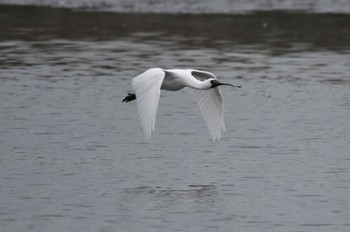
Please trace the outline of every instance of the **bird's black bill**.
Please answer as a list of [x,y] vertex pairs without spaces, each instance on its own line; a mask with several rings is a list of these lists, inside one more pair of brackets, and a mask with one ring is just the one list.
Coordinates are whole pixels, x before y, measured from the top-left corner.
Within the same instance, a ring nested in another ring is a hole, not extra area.
[[226,83],[221,83],[218,85],[226,85],[234,87],[241,88],[242,86],[235,85]]
[[227,83],[223,83],[216,80],[212,80],[211,82],[212,86],[211,88],[214,88],[221,85],[233,86],[231,87],[241,88],[241,86],[231,84]]

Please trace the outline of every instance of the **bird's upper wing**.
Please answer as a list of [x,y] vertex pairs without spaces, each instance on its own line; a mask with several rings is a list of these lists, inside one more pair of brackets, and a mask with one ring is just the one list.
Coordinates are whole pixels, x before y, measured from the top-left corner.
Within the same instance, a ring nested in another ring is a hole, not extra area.
[[198,104],[204,119],[207,125],[211,135],[214,141],[220,140],[221,136],[221,132],[225,130],[224,114],[223,113],[224,107],[223,98],[219,87],[207,90],[197,90],[190,88],[187,89],[192,93],[196,100]]
[[133,79],[132,84],[133,90],[135,91],[138,111],[140,118],[141,124],[145,134],[147,140],[151,137],[151,133],[155,130],[155,122],[157,110],[159,103],[160,94],[160,90],[165,74],[163,70],[159,68],[152,68],[139,75]]
[[190,71],[192,75],[192,76],[201,81],[203,81],[207,79],[212,78],[217,79],[215,75],[212,73],[200,70],[195,70],[194,69],[190,70]]

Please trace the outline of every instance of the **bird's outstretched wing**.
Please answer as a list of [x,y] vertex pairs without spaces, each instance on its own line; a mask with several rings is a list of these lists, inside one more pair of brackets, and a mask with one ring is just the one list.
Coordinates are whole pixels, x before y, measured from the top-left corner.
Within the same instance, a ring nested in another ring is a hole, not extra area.
[[[224,111],[224,104],[222,95],[220,89],[217,87],[207,90],[199,90],[188,88],[188,89],[192,94],[195,98],[198,104],[204,119],[207,125],[211,135],[214,141],[220,140],[221,136],[221,132],[225,130],[224,114],[223,109]],[[191,70],[191,74],[197,79],[203,81],[207,79],[212,78],[217,79],[215,75],[212,73],[200,70]]]
[[219,87],[207,90],[196,90],[191,88],[187,88],[192,94],[195,98],[198,104],[204,119],[207,125],[211,135],[213,139],[213,141],[220,140],[221,136],[221,132],[225,130],[224,114],[223,113],[224,107],[223,98]]
[[155,129],[155,122],[157,110],[159,103],[160,94],[160,90],[165,74],[163,70],[159,68],[152,68],[139,75],[133,79],[132,84],[133,90],[135,91],[138,111],[142,127],[145,134],[146,139],[151,138],[151,134]]

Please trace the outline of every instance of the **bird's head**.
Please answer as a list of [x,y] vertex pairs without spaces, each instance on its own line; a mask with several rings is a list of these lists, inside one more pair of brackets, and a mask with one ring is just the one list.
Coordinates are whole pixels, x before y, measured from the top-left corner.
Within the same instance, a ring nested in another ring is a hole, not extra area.
[[219,86],[222,85],[226,85],[234,87],[241,88],[241,86],[239,86],[231,84],[219,82],[219,81],[213,78],[207,80],[210,81],[211,87],[209,88],[214,88]]

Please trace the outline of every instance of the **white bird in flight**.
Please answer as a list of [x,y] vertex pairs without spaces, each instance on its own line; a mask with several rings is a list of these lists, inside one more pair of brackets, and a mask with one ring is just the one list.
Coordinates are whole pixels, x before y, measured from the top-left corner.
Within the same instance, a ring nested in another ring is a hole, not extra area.
[[155,122],[157,110],[159,103],[161,89],[172,91],[177,91],[185,87],[187,87],[195,98],[198,104],[213,140],[213,141],[220,140],[221,132],[225,130],[225,125],[223,112],[224,106],[222,94],[217,86],[224,85],[241,88],[238,86],[219,82],[214,74],[206,71],[191,69],[173,69],[151,68],[132,79],[132,86],[134,93],[129,93],[123,100],[123,102],[128,102],[136,99],[138,111],[141,123],[146,139],[150,139],[152,133],[155,129]]

